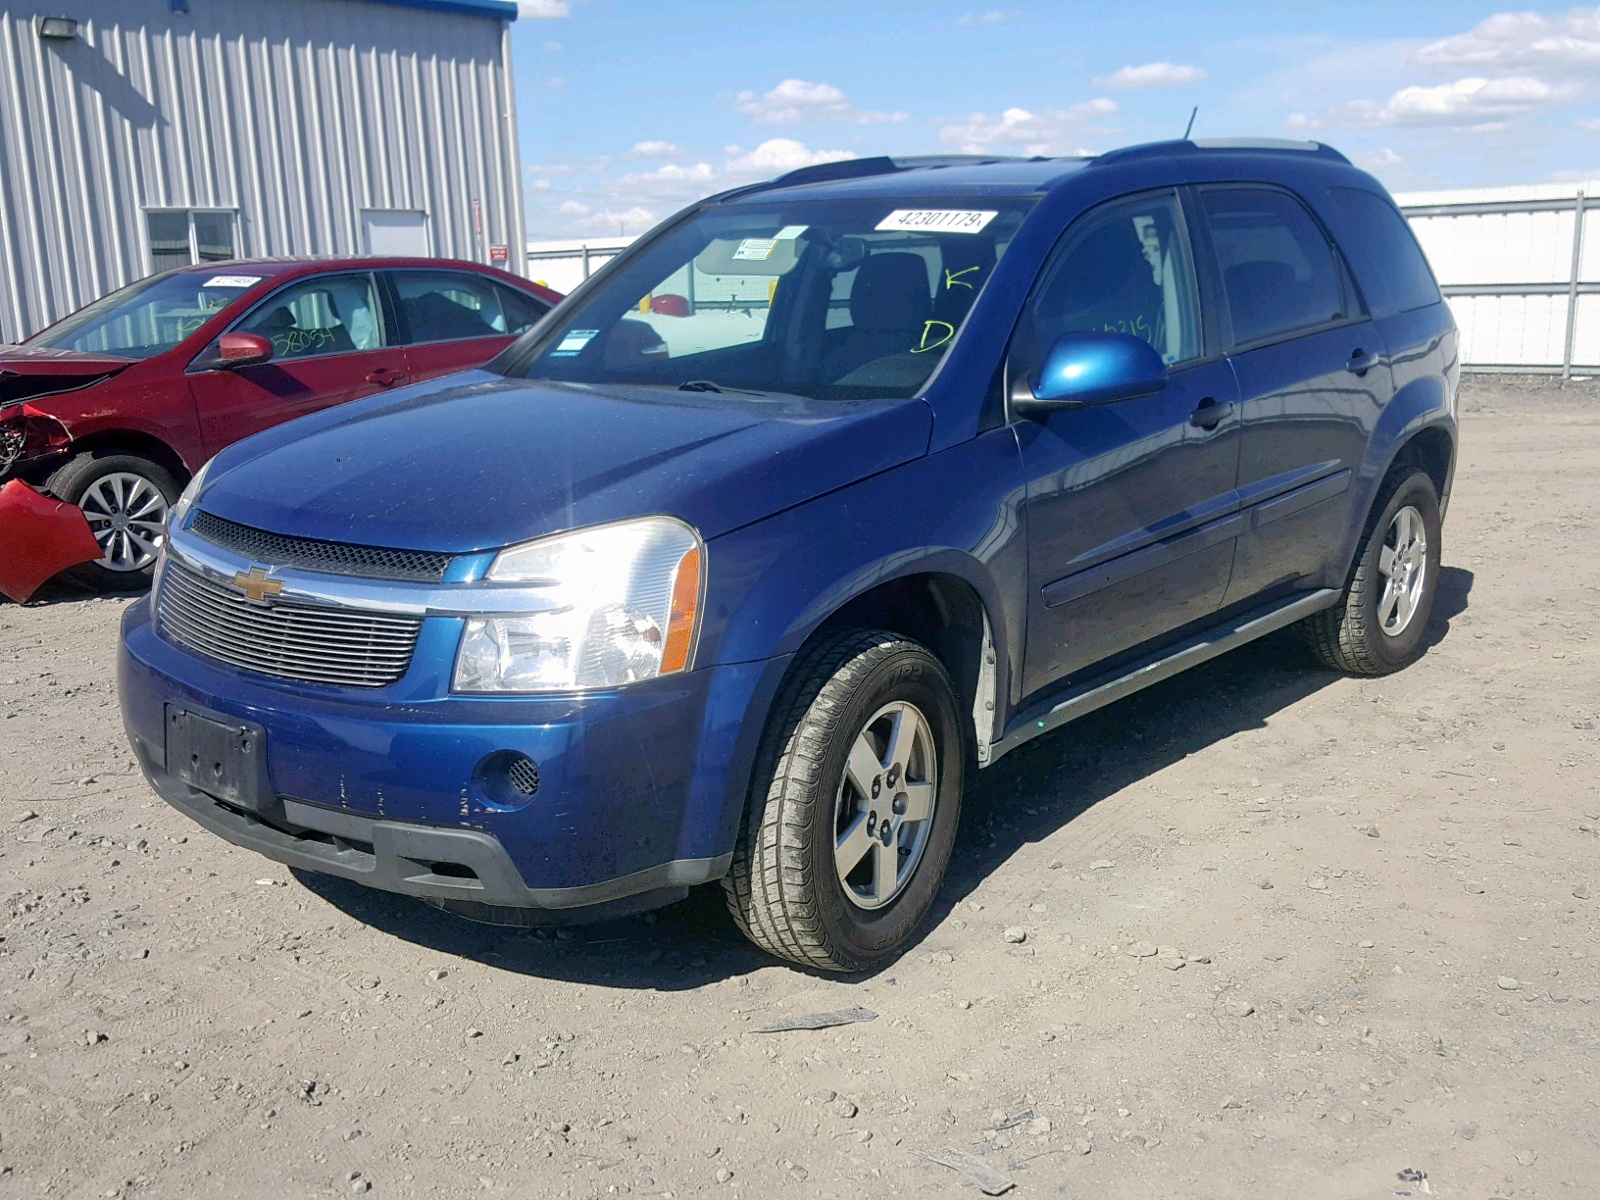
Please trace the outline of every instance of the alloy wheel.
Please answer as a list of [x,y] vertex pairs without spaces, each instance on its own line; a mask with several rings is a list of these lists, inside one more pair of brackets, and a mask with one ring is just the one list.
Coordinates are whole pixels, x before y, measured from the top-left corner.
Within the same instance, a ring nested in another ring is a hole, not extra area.
[[150,480],[134,472],[112,472],[93,482],[79,499],[79,505],[104,553],[95,565],[114,572],[130,573],[142,570],[154,563],[170,506],[162,493]]
[[865,724],[853,741],[835,803],[835,869],[846,896],[858,909],[880,909],[894,900],[911,880],[927,846],[937,794],[937,755],[930,725],[920,710],[908,702],[893,702],[879,709]]
[[1427,582],[1427,535],[1421,512],[1407,504],[1395,513],[1379,552],[1378,569],[1384,585],[1376,608],[1380,626],[1386,635],[1396,638],[1408,627],[1417,609]]

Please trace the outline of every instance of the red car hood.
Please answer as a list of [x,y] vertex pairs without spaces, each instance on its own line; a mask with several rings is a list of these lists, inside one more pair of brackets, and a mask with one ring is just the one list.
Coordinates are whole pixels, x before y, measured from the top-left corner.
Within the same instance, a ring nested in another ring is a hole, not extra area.
[[136,360],[116,356],[20,345],[0,345],[0,406],[58,391],[72,390],[115,375],[133,364]]

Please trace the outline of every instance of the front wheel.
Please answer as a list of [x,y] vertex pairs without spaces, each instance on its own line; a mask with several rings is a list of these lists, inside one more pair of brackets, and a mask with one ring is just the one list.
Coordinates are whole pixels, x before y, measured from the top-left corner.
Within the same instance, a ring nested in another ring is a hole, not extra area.
[[1398,670],[1419,656],[1437,590],[1440,567],[1441,518],[1434,483],[1423,470],[1399,468],[1389,476],[1378,496],[1344,592],[1337,604],[1307,619],[1302,626],[1312,650],[1325,665],[1352,675],[1382,675]]
[[104,553],[100,559],[72,571],[79,580],[96,588],[112,590],[144,586],[151,576],[170,507],[176,500],[179,488],[169,470],[148,459],[133,454],[84,452],[69,461],[51,477],[46,488],[56,498],[79,506]]
[[752,789],[753,798],[725,887],[730,910],[745,935],[769,952],[804,966],[837,971],[864,971],[895,957],[910,942],[933,905],[951,853],[964,783],[965,742],[953,685],[939,661],[923,647],[891,633],[876,631],[841,634],[807,653],[775,707],[775,723],[765,743]]

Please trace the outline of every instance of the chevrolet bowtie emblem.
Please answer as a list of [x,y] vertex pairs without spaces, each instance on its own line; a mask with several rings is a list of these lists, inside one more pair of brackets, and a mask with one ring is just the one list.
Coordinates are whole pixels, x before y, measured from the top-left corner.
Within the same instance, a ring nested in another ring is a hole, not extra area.
[[265,568],[255,565],[247,572],[239,572],[233,578],[233,583],[254,603],[265,603],[267,596],[276,596],[284,590],[284,584],[281,580],[269,578]]

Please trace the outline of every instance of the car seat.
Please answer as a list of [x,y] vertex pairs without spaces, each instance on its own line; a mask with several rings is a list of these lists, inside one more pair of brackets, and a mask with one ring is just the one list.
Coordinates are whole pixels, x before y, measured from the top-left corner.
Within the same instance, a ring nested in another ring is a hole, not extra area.
[[857,267],[848,302],[852,326],[824,357],[820,374],[823,381],[837,381],[867,363],[891,355],[909,352],[918,346],[932,309],[927,264],[923,256],[908,252],[890,252],[870,255]]

